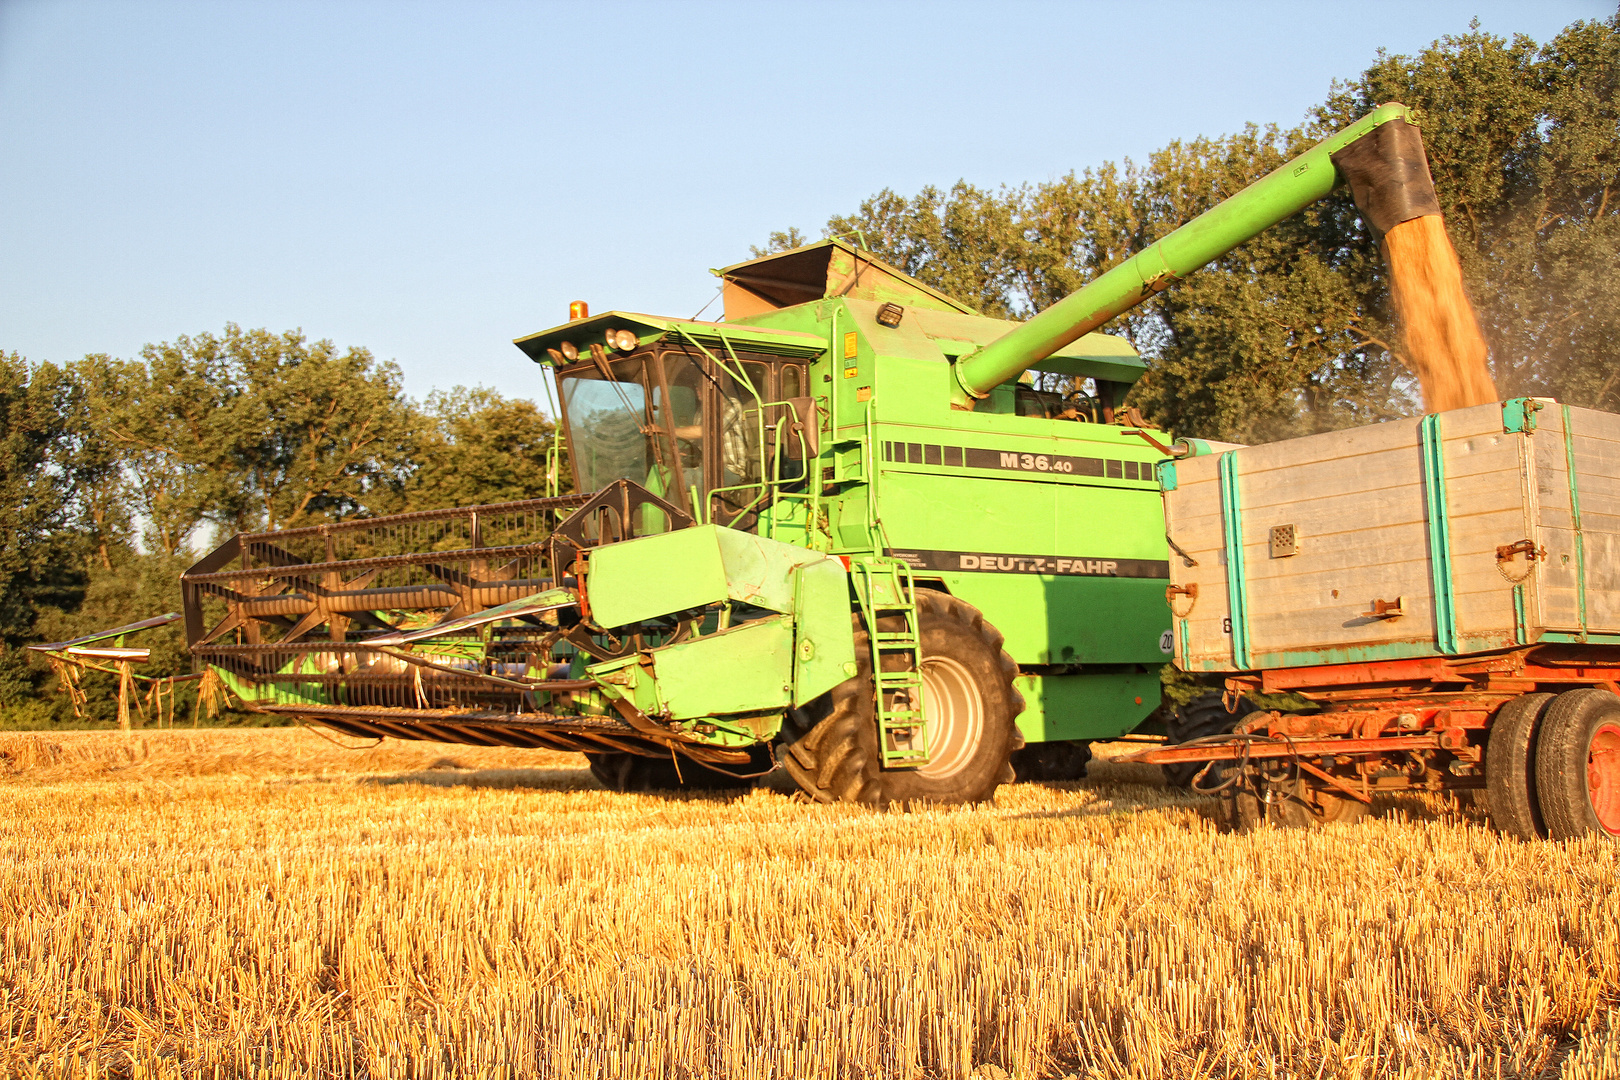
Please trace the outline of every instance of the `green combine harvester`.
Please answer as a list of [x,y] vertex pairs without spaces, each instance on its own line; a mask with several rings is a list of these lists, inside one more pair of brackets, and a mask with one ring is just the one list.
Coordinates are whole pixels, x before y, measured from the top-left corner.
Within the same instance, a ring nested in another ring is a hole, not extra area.
[[[516,345],[555,378],[576,494],[234,536],[181,578],[190,651],[253,709],[296,716],[356,735],[584,751],[596,775],[613,789],[743,785],[779,766],[816,800],[873,803],[982,801],[1013,776],[1082,777],[1089,743],[1139,730],[1160,705],[1159,671],[1172,652],[1167,551],[1156,466],[1194,447],[1146,426],[1121,402],[1146,367],[1126,341],[1094,330],[1349,179],[1364,213],[1434,212],[1417,128],[1403,105],[1382,107],[1023,324],[991,319],[837,239],[726,267],[721,323],[606,311],[519,339]],[[1064,400],[1023,380],[1031,371],[1069,379],[1081,392]]]

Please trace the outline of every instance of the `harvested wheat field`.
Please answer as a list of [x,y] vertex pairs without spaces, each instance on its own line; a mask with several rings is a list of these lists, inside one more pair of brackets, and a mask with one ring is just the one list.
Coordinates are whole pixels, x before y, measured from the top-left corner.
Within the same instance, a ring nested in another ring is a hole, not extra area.
[[4,866],[0,1070],[16,1076],[1067,1077],[1620,1077],[1620,844],[1523,844],[1497,838],[1469,811],[1422,799],[1384,806],[1375,821],[1313,833],[1218,834],[1200,802],[1158,788],[1150,768],[1102,763],[1089,784],[1003,787],[994,806],[905,814],[813,805],[774,787],[735,797],[610,795],[569,755],[391,743],[370,751],[342,750],[303,730],[3,735]]

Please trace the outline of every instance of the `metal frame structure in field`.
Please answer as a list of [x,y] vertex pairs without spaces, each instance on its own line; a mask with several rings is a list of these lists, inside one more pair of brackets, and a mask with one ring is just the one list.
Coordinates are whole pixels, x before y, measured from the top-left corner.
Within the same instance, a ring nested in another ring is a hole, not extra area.
[[1484,796],[1497,827],[1525,839],[1620,835],[1620,660],[1610,643],[1566,644],[1557,642],[1462,656],[1435,656],[1244,672],[1227,678],[1229,696],[1292,694],[1312,702],[1311,710],[1254,710],[1228,733],[1140,753],[1127,760],[1173,767],[1198,767],[1192,788],[1223,796],[1235,825],[1254,824],[1262,820],[1347,820],[1366,810],[1376,795],[1401,791],[1474,792]]

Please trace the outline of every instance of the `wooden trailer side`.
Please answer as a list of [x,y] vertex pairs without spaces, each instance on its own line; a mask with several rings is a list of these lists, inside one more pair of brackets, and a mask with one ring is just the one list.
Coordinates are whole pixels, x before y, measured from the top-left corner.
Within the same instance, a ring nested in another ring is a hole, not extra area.
[[[1172,590],[1196,586],[1198,596],[1172,595],[1177,661],[1190,670],[1227,671],[1492,651],[1580,630],[1620,629],[1620,417],[1545,403],[1493,404],[1181,460],[1166,469],[1165,512],[1170,539],[1188,557],[1171,559]],[[1572,515],[1568,460],[1576,462],[1579,543]],[[1563,416],[1572,416],[1573,438],[1565,440]],[[1521,422],[1540,408],[1540,428]],[[1547,559],[1530,557],[1545,543]]]

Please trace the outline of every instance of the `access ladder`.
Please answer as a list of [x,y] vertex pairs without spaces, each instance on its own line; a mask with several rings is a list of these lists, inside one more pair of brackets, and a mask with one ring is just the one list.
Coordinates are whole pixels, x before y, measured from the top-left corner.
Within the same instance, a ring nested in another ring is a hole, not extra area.
[[[911,568],[901,560],[879,556],[851,558],[862,616],[868,629],[875,689],[876,716],[883,765],[892,768],[914,768],[928,764],[927,728],[924,710],[919,628]],[[884,664],[889,658],[898,658],[899,662]]]

